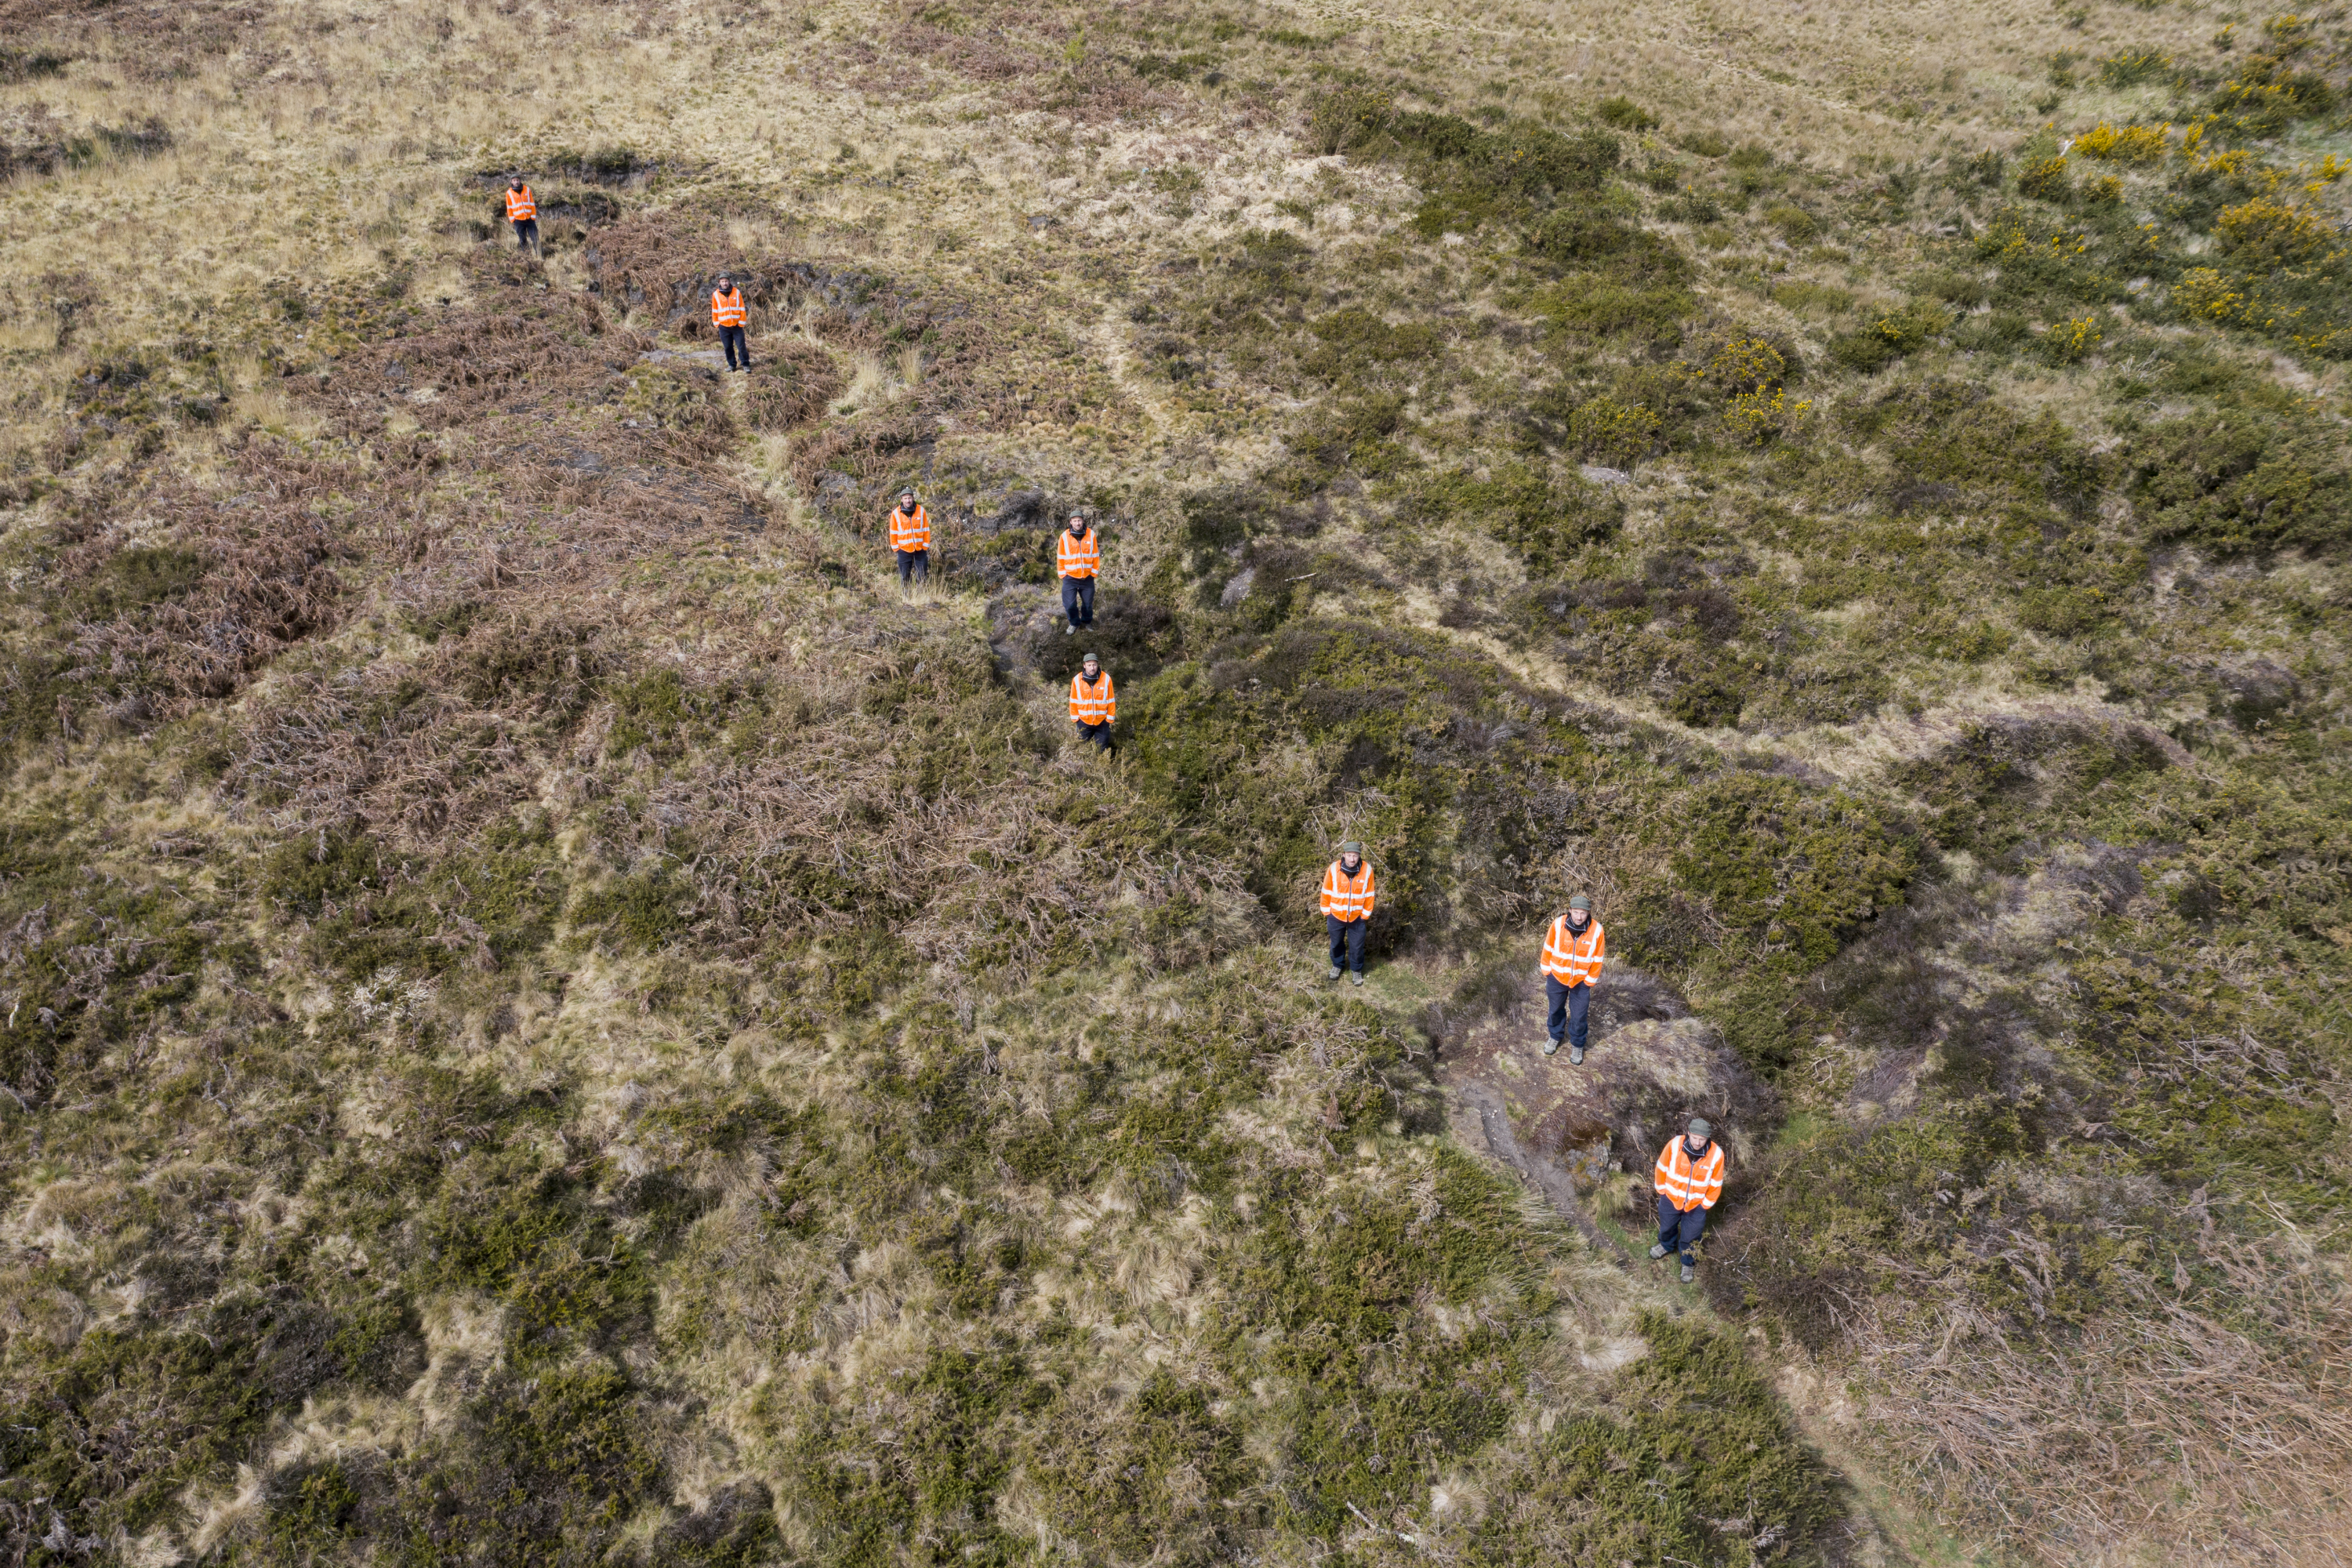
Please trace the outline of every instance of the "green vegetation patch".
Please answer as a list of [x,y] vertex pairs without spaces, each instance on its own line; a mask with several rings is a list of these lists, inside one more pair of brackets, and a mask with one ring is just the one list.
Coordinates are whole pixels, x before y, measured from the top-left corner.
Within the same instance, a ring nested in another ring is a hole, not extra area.
[[1730,1565],[1766,1561],[1802,1561],[1841,1511],[1834,1484],[1825,1467],[1801,1446],[1768,1380],[1745,1354],[1738,1339],[1699,1318],[1650,1311],[1640,1319],[1650,1353],[1620,1374],[1604,1412],[1570,1415],[1538,1440],[1535,1464],[1492,1500],[1474,1538],[1470,1561],[1496,1564],[1542,1562],[1675,1562]]
[[271,903],[310,922],[310,947],[321,961],[353,974],[369,974],[387,967],[436,975],[460,964],[491,972],[536,952],[551,940],[569,887],[556,858],[552,827],[542,815],[495,822],[467,849],[440,858],[394,852],[361,828],[326,829],[289,841],[270,853],[260,867],[259,889]]
[[2288,549],[2334,550],[2352,538],[2352,466],[2347,466],[2343,427],[2311,419],[2286,419],[2226,409],[2168,422],[2148,431],[2131,474],[2135,500],[2143,509],[2152,541],[2189,542],[2221,554]]

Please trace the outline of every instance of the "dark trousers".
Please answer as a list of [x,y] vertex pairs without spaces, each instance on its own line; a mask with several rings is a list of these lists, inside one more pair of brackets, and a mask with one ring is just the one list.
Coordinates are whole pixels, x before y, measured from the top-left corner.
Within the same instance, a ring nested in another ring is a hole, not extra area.
[[1330,964],[1336,968],[1351,969],[1357,975],[1364,973],[1364,944],[1369,923],[1368,918],[1347,921],[1327,915],[1327,926],[1329,937]]
[[535,218],[517,220],[514,225],[519,248],[536,252],[540,248],[538,226]]
[[1061,601],[1066,616],[1073,627],[1091,626],[1094,617],[1095,578],[1063,576],[1061,580]]
[[1689,1267],[1694,1261],[1692,1251],[1703,1235],[1708,1210],[1702,1206],[1686,1211],[1679,1210],[1662,1194],[1657,1200],[1659,1244],[1679,1253],[1683,1264]]
[[1074,721],[1074,726],[1081,742],[1094,745],[1108,753],[1113,750],[1112,722],[1107,721],[1092,724]]
[[740,368],[747,370],[751,367],[745,328],[740,326],[721,326],[718,330],[721,338],[728,365],[730,370],[738,368],[739,354]]
[[1549,1008],[1547,1025],[1549,1036],[1556,1043],[1565,1040],[1576,1051],[1586,1049],[1588,1035],[1587,1014],[1591,987],[1588,982],[1570,988],[1561,984],[1556,977],[1546,974]]
[[928,570],[928,550],[896,551],[898,574],[903,588],[910,581],[919,584],[927,581]]

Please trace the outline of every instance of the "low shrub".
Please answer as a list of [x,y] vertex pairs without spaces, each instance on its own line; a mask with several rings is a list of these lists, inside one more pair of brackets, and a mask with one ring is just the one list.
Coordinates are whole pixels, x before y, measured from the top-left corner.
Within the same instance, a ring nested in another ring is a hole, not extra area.
[[1882,911],[1897,906],[1914,870],[1915,853],[1909,841],[1874,805],[1842,791],[1809,794],[1787,779],[1736,772],[1700,788],[1689,803],[1673,858],[1678,883],[1707,898],[1717,916],[1753,944],[1749,951],[1768,969],[1793,971],[1823,963]]
[[1880,317],[1865,329],[1832,339],[1831,356],[1851,368],[1864,372],[1874,372],[1917,351],[1951,329],[1952,314],[1936,300],[1916,299],[1899,310]]
[[1594,108],[1595,117],[1608,124],[1623,131],[1637,132],[1654,128],[1660,122],[1655,115],[1622,94],[1601,100]]
[[2118,89],[2126,88],[2164,76],[2170,69],[2171,62],[2168,57],[2150,48],[2125,48],[2105,56],[2096,62],[2097,72],[2104,85]]
[[2348,473],[2340,433],[2325,426],[2228,409],[2166,423],[2150,431],[2134,459],[2130,488],[2154,542],[2189,542],[2224,553],[2286,548],[2336,549],[2352,540],[2352,471]]
[[1626,405],[1605,396],[1590,399],[1571,412],[1568,426],[1570,441],[1582,455],[1616,467],[1629,467],[1655,450],[1664,424],[1658,415],[1644,406]]
[[2064,155],[2045,156],[2028,163],[2021,169],[2017,177],[2017,187],[2021,195],[2033,199],[2056,203],[2065,202],[2072,194]]
[[2098,318],[2084,316],[2053,325],[2042,337],[2042,352],[2051,363],[2062,365],[2078,363],[2097,348],[2104,340]]
[[2104,121],[2075,138],[2070,151],[2091,158],[2125,163],[2160,163],[2168,150],[2169,123],[2116,126]]
[[2222,210],[2213,229],[2221,250],[2236,266],[2252,272],[2309,262],[2339,247],[2332,226],[2309,208],[2290,205],[2264,196]]

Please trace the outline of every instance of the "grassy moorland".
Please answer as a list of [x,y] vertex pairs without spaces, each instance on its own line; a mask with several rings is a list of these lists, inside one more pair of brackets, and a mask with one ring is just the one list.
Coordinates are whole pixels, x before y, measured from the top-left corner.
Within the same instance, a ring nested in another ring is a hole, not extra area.
[[[0,1563],[2335,1563],[2352,1521],[2351,1052],[2352,639],[2352,25],[2187,0],[2000,6],[1122,4],[0,3]],[[1588,1085],[1664,1038],[1704,1041],[1739,1086],[1735,1180],[1691,1291],[1643,1265],[1618,1105],[1564,1147],[1523,1112],[1566,1059],[1471,1083],[1464,1042],[1521,1023],[1541,926],[1573,885],[1597,898],[1617,967]],[[1313,879],[1350,835],[1381,868],[1372,984],[1324,986]],[[1086,640],[1053,622],[1051,528],[1076,503],[1106,519],[1103,621]],[[1123,751],[1106,763],[1066,741],[1060,691],[1086,643],[1118,679]],[[931,593],[901,602],[877,522],[903,482],[938,520]],[[717,375],[704,296],[722,268],[747,281],[756,370]],[[1580,1179],[1529,1187],[1475,1130],[1474,1096]],[[519,256],[498,216],[508,170],[536,184],[547,252]]]

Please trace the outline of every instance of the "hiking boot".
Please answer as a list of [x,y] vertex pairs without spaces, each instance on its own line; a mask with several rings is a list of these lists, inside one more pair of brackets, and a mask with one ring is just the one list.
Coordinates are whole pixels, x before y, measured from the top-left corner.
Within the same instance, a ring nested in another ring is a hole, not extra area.
[[1076,627],[1075,623],[1066,623],[1065,636],[1073,636]]
[[1328,979],[1335,982],[1339,979],[1342,972],[1338,966],[1334,965],[1328,969]]
[[1349,976],[1354,986],[1360,987],[1366,984],[1366,979],[1363,973],[1360,972],[1356,972]]
[[1547,1039],[1542,1046],[1542,1054],[1548,1057],[1555,1055],[1559,1051],[1560,1041]]
[[1695,1268],[1689,1264],[1684,1264],[1680,1271],[1680,1281],[1686,1285],[1693,1283],[1695,1279]]
[[1582,1047],[1571,1047],[1570,1060],[1571,1066],[1580,1066],[1583,1062],[1585,1054]]
[[1657,1260],[1662,1258],[1667,1254],[1668,1248],[1664,1243],[1652,1246],[1647,1256],[1653,1260]]

